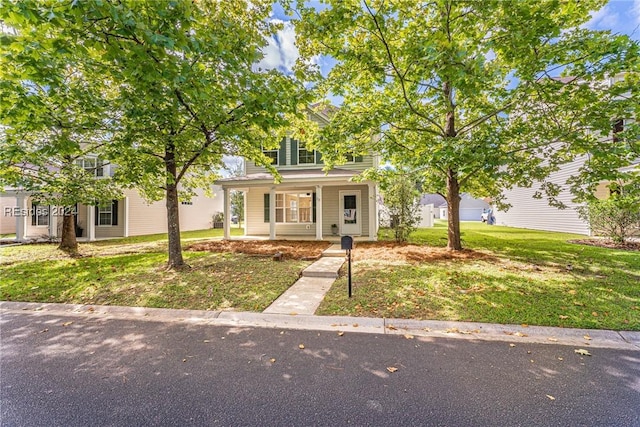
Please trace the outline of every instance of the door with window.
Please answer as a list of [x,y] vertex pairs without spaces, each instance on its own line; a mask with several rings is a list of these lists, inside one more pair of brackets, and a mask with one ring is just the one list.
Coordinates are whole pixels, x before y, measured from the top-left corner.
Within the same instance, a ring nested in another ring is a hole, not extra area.
[[360,190],[353,190],[351,191],[339,191],[340,202],[339,213],[341,218],[340,221],[340,235],[361,235],[362,231]]

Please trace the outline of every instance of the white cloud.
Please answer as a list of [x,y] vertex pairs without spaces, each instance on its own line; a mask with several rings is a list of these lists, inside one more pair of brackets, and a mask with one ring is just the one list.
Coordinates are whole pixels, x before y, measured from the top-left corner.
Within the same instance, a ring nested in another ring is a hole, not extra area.
[[635,19],[635,23],[636,25],[640,25],[640,0],[634,0],[631,9],[633,18]]
[[589,29],[602,29],[604,28],[609,29],[613,28],[617,26],[619,20],[618,13],[612,9],[609,5],[607,5],[599,10],[591,14],[591,19],[583,26]]
[[299,56],[299,52],[295,42],[296,36],[294,26],[289,22],[284,22],[274,19],[273,22],[282,23],[283,28],[270,38],[267,46],[263,49],[264,57],[256,66],[265,69],[278,69],[286,72],[290,72]]

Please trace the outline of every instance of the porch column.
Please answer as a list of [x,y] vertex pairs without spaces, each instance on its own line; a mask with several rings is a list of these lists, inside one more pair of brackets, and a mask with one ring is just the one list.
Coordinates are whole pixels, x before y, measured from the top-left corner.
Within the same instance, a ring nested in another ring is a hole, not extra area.
[[16,203],[19,210],[15,216],[16,224],[16,242],[25,242],[26,240],[27,221],[30,217],[29,213],[30,213],[27,209],[27,197],[24,195],[16,195]]
[[316,240],[323,240],[323,228],[322,205],[322,185],[316,185]]
[[87,240],[90,241],[94,241],[95,239],[95,220],[96,222],[95,213],[96,207],[94,206],[89,206],[91,205],[87,206]]
[[276,196],[275,187],[271,187],[270,191],[269,208],[269,222],[270,236],[270,240],[276,240],[276,225],[275,221],[276,209]]
[[130,202],[129,197],[125,197],[124,200],[124,207],[123,211],[124,215],[124,237],[129,237],[129,204]]
[[377,229],[376,225],[377,219],[377,214],[376,209],[377,203],[376,186],[372,183],[368,183],[369,215],[369,240],[377,240]]
[[49,206],[49,237],[57,237],[58,218],[60,211],[59,209],[64,209],[64,207],[54,206]]
[[228,188],[223,188],[223,221],[224,239],[229,241],[230,237],[230,192]]

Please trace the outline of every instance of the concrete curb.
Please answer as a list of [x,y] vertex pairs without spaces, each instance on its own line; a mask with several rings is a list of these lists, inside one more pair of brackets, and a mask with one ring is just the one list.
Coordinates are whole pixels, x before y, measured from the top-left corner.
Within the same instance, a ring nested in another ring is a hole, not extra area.
[[13,312],[54,315],[69,315],[83,317],[93,317],[158,321],[183,322],[224,326],[235,326],[327,331],[400,335],[404,335],[408,338],[451,338],[481,341],[501,341],[516,344],[536,343],[578,346],[582,348],[610,348],[634,350],[640,349],[640,332],[557,328],[551,327],[489,324],[465,322],[433,321],[335,316],[272,314],[252,312],[213,311],[110,306],[16,302],[0,301],[0,312]]

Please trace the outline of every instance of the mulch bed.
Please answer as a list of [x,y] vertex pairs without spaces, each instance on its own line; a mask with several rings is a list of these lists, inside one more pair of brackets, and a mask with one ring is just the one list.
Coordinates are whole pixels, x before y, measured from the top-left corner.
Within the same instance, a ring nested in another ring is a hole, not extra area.
[[640,242],[627,242],[623,244],[617,243],[610,240],[604,239],[582,239],[578,240],[569,240],[568,242],[570,243],[586,245],[612,249],[634,251],[640,251]]
[[[352,259],[356,261],[368,260],[422,262],[449,260],[464,260],[487,259],[492,257],[484,253],[467,249],[457,252],[451,251],[441,247],[432,247],[384,241],[386,242],[357,242],[352,253]],[[187,250],[198,251],[223,252],[241,253],[250,255],[267,256],[273,256],[277,253],[281,253],[284,259],[298,259],[313,260],[321,256],[322,252],[330,246],[330,242],[310,241],[249,241],[225,240],[194,243]]]
[[225,240],[221,241],[214,241],[195,243],[189,246],[186,250],[197,251],[222,252],[240,253],[249,255],[268,256],[273,256],[278,253],[282,254],[282,258],[287,259],[312,260],[319,258],[324,250],[330,246],[330,242],[314,241],[248,241]]

